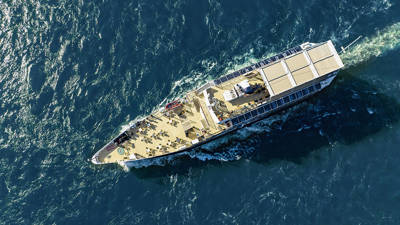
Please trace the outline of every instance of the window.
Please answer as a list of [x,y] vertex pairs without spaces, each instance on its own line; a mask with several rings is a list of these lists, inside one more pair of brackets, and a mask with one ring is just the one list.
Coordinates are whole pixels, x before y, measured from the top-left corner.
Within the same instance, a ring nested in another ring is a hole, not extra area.
[[290,101],[293,101],[297,99],[296,94],[292,94],[288,97],[290,97]]
[[296,94],[297,98],[301,98],[303,95],[301,91],[300,91],[296,92]]
[[283,98],[283,100],[285,104],[290,102],[289,96],[287,96]]
[[315,85],[315,87],[317,90],[321,89],[321,84],[319,83]]
[[254,117],[258,115],[257,110],[253,110],[252,112],[251,110],[251,116]]
[[304,96],[308,94],[309,93],[308,88],[305,89],[304,90],[303,88],[302,93]]
[[246,113],[245,116],[246,120],[250,119],[251,117],[251,116],[250,112]]
[[271,110],[271,104],[268,104],[264,106],[264,110],[267,111]]
[[241,122],[245,121],[245,117],[246,116],[242,115],[238,117],[239,121]]
[[277,105],[275,101],[271,103],[271,108],[274,109],[278,106]]
[[276,101],[278,106],[279,106],[283,105],[283,101],[284,100],[280,99]]
[[233,118],[232,121],[233,125],[237,124],[238,122],[239,124],[239,119],[237,118]]
[[264,109],[265,108],[261,107],[257,109],[258,113],[259,114],[260,114],[264,113]]
[[314,86],[310,86],[308,89],[310,93],[313,93],[314,91]]

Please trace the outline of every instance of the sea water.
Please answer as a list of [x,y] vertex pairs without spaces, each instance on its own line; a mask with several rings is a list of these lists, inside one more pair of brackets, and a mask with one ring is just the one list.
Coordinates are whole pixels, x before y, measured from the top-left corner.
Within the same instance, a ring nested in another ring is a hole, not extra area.
[[[400,48],[400,2],[395,0],[335,1],[266,1],[212,0],[208,1],[62,0],[57,1],[15,0],[0,2],[0,224],[380,224],[400,224],[400,165],[400,100]],[[117,165],[95,166],[87,160],[132,121],[158,108],[167,102],[208,81],[304,42],[318,42],[332,40],[338,50],[361,35],[362,39],[341,55],[345,66],[331,86],[303,103],[195,150],[143,168],[135,168],[127,172]]]

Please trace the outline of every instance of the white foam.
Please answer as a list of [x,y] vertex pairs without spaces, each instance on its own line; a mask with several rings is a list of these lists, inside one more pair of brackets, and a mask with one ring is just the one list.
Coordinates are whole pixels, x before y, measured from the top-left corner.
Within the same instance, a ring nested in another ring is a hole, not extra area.
[[375,110],[373,108],[367,107],[366,109],[369,114],[371,115],[375,113]]
[[374,57],[378,57],[381,56],[387,52],[395,49],[400,46],[400,22],[398,22],[379,31],[372,37],[366,37],[360,42],[341,55],[342,60],[347,68],[355,65],[369,60]]

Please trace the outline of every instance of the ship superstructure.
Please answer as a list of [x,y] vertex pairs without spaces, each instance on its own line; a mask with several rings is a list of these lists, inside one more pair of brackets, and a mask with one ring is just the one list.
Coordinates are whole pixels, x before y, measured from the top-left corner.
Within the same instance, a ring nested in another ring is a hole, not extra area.
[[163,108],[138,121],[97,152],[92,158],[93,164],[118,163],[125,167],[132,167],[150,159],[158,158],[192,149],[268,116],[277,111],[294,104],[316,93],[330,84],[343,64],[336,50],[331,41],[320,43],[305,43],[285,51],[279,54],[249,66],[207,83],[198,89],[189,92],[182,98],[168,104]]

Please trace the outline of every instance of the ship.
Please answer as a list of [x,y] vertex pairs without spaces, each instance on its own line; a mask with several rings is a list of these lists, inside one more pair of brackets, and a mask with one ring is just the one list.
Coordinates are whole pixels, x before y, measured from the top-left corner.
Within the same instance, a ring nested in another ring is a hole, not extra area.
[[116,163],[127,169],[143,166],[154,160],[158,160],[188,151],[263,119],[281,110],[294,105],[314,95],[330,85],[340,69],[344,67],[343,63],[331,40],[319,43],[304,43],[275,55],[216,79],[209,81],[197,89],[187,92],[184,96],[169,103],[147,116],[137,120],[93,155],[91,162],[98,165]]

